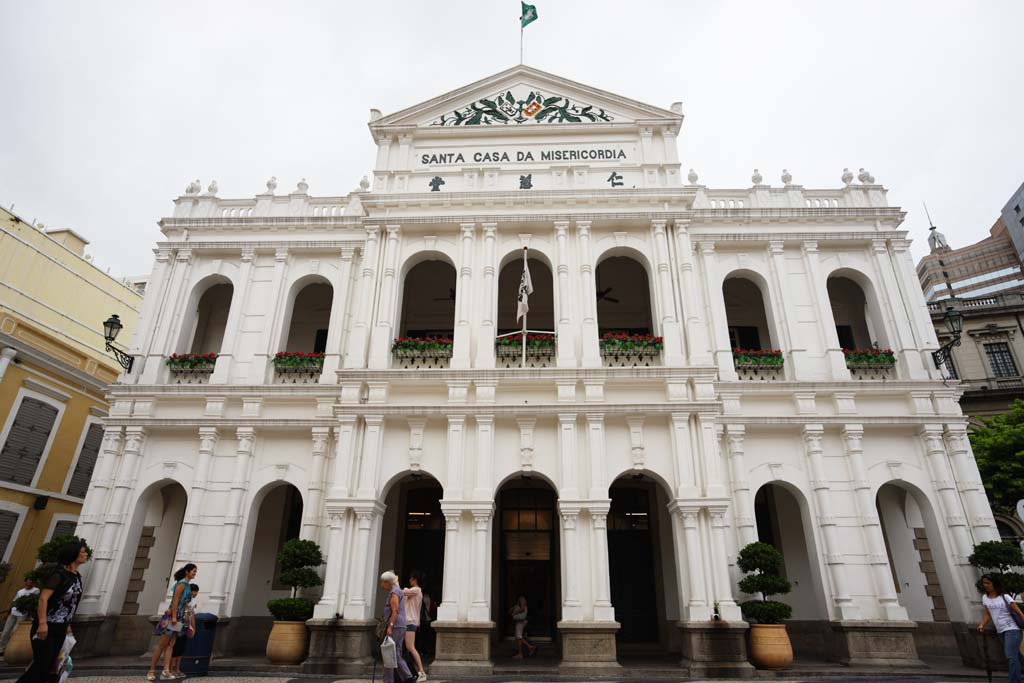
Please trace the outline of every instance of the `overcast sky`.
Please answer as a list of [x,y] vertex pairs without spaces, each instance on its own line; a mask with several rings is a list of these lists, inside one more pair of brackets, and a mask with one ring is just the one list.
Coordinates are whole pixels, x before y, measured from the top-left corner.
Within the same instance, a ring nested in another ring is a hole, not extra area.
[[[344,195],[371,171],[375,152],[366,124],[371,106],[390,113],[517,64],[519,0],[330,2],[65,2],[0,0],[0,201],[23,217],[84,233],[97,264],[120,276],[149,272],[159,218],[171,214],[173,200],[193,178],[218,180],[221,197],[252,197],[276,174],[282,193],[306,176],[312,195]],[[1024,3],[1020,0],[959,2],[868,0],[793,2],[534,0],[541,18],[526,29],[526,64],[661,107],[681,99],[686,117],[679,141],[684,174],[692,166],[711,187],[748,187],[754,166],[775,186],[784,166],[806,187],[839,187],[842,169],[866,167],[905,210],[916,259],[926,251],[922,200],[955,248],[985,237],[1004,203],[1024,179]]]

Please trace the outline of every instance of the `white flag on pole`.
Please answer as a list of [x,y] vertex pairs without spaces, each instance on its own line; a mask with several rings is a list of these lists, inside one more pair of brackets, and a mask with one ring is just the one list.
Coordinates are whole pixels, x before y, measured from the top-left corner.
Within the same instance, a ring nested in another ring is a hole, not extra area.
[[528,295],[533,293],[533,286],[527,262],[527,249],[523,250],[523,270],[518,295],[517,318],[517,322],[529,312]]

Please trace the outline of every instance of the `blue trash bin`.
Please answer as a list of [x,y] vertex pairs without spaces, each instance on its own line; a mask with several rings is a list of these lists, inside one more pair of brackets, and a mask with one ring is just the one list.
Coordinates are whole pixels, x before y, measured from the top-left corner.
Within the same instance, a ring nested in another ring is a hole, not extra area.
[[181,661],[181,670],[185,673],[196,675],[208,675],[212,654],[218,617],[210,613],[197,613],[195,617],[196,631],[194,637],[188,640]]

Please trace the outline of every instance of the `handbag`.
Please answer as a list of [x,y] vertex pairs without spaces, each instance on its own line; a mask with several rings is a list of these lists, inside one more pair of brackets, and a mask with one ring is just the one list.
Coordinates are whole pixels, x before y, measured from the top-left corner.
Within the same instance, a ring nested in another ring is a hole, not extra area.
[[1015,601],[1012,601],[1003,593],[1003,599],[1012,618],[1018,628],[1024,630],[1024,618],[1015,610],[1014,610],[1012,605],[1017,604]]
[[387,633],[387,628],[389,621],[386,617],[378,617],[375,626],[375,634],[377,641],[383,641]]
[[383,667],[393,669],[397,668],[397,656],[396,643],[390,636],[386,636],[380,646]]

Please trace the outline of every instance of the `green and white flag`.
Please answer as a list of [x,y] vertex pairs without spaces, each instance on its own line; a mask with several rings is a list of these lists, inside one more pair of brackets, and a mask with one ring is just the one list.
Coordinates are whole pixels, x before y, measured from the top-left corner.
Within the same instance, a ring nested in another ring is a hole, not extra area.
[[524,3],[526,2],[521,2],[522,8],[522,14],[520,18],[521,24],[521,28],[525,28],[529,24],[538,19],[537,11],[535,6]]

